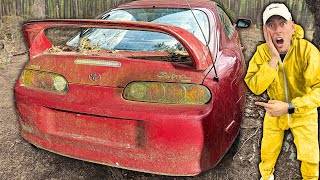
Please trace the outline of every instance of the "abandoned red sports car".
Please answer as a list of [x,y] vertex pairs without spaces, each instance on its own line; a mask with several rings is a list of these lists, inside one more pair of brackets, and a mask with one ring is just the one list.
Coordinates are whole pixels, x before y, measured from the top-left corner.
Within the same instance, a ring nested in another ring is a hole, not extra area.
[[40,148],[73,158],[138,171],[169,175],[196,175],[216,165],[228,150],[238,134],[244,106],[246,89],[243,79],[246,70],[237,28],[249,26],[250,20],[242,19],[235,26],[222,8],[214,2],[207,0],[193,0],[159,1],[139,0],[121,6],[105,13],[93,20],[45,20],[28,22],[22,26],[29,49],[30,58],[15,86],[15,100],[21,126],[21,134],[27,141]]

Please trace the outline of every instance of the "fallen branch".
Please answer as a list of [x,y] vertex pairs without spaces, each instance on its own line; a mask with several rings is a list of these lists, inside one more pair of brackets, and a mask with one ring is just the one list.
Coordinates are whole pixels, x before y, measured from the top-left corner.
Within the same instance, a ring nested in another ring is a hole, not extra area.
[[249,138],[248,137],[237,151],[233,157],[233,161],[234,160],[236,156],[246,143],[246,142],[252,138],[252,137],[256,135],[259,129],[258,127],[257,129]]
[[19,53],[16,54],[13,54],[12,57],[17,56],[23,55],[27,54],[27,51]]

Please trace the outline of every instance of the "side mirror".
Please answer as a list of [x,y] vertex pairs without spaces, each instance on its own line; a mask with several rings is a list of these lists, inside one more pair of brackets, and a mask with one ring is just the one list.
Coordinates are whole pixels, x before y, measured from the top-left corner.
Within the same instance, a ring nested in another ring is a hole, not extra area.
[[241,28],[248,28],[251,24],[251,19],[240,18],[237,20],[236,27]]

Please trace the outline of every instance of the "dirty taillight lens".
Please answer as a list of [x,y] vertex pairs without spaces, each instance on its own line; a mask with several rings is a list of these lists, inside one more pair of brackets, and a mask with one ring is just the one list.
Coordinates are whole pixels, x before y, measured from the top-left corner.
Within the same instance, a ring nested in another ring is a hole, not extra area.
[[205,104],[209,102],[211,98],[211,94],[207,87],[202,85],[194,84],[171,83],[149,82],[132,82],[126,86],[124,90],[123,97],[128,100],[146,102],[158,103],[169,104],[190,104],[201,105]]
[[62,94],[66,94],[68,89],[68,84],[66,80],[63,76],[57,74],[39,71],[31,70],[24,70],[22,73],[22,84],[26,86],[43,90],[57,93]]

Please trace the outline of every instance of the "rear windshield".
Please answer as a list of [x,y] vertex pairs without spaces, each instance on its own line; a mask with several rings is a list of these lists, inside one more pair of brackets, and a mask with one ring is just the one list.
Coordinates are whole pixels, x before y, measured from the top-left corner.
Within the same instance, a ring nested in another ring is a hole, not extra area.
[[[140,59],[162,61],[181,63],[192,66],[192,61],[188,53],[181,43],[173,37],[167,34],[153,31],[101,28],[78,28],[56,28],[46,30],[46,34],[53,45],[53,47],[46,52],[51,53],[62,53],[62,52],[100,55],[103,56],[103,53],[110,53],[131,58]],[[116,10],[100,15],[98,19],[126,21],[140,21],[167,24],[177,26],[187,30],[200,40],[203,44],[207,43],[209,36],[209,25],[207,17],[204,12],[199,10],[179,9],[165,8],[167,9],[132,9]]]
[[[193,65],[191,58],[185,48],[174,38],[166,34],[157,32],[137,30],[111,29],[102,28],[98,29],[97,28],[85,29],[74,27],[73,28],[67,27],[59,27],[57,28],[50,28],[45,30],[46,37],[52,45],[52,47],[46,50],[45,53],[54,54],[78,54],[92,56],[104,56],[123,57],[146,60],[173,62],[191,66]],[[79,38],[79,32],[85,31],[83,38]]]
[[209,23],[208,19],[206,15],[203,11],[194,9],[195,10],[186,9],[168,8],[164,8],[160,9],[156,8],[154,9],[131,9],[115,10],[100,16],[101,19],[116,20],[134,21],[138,21],[158,23],[172,25],[180,27],[188,31],[198,38],[202,42],[205,44],[208,40],[209,36]]
[[[178,50],[182,51],[186,51],[179,41],[172,37],[168,35],[163,33],[147,31],[135,30],[111,29],[100,29],[94,28],[96,29],[91,29],[86,32],[83,36],[81,41],[86,40],[88,41],[88,44],[97,46],[104,50],[113,50],[136,51],[141,51],[145,52],[158,51],[166,51],[170,52]],[[72,46],[77,46],[79,41],[79,35],[78,35],[66,44]]]
[[[182,45],[174,38],[165,34],[157,32],[144,31],[130,30],[108,29],[86,29],[80,37],[90,39],[90,44],[99,46],[101,49],[110,50],[119,50],[142,51],[185,51]],[[174,25],[185,29],[197,37],[202,43],[206,44],[209,34],[209,28],[207,17],[204,12],[199,10],[175,9],[127,9],[123,10],[116,10],[100,16],[101,19],[113,20],[136,21],[140,21]],[[70,40],[67,44],[71,46],[77,46],[79,42],[80,33],[79,35]]]

